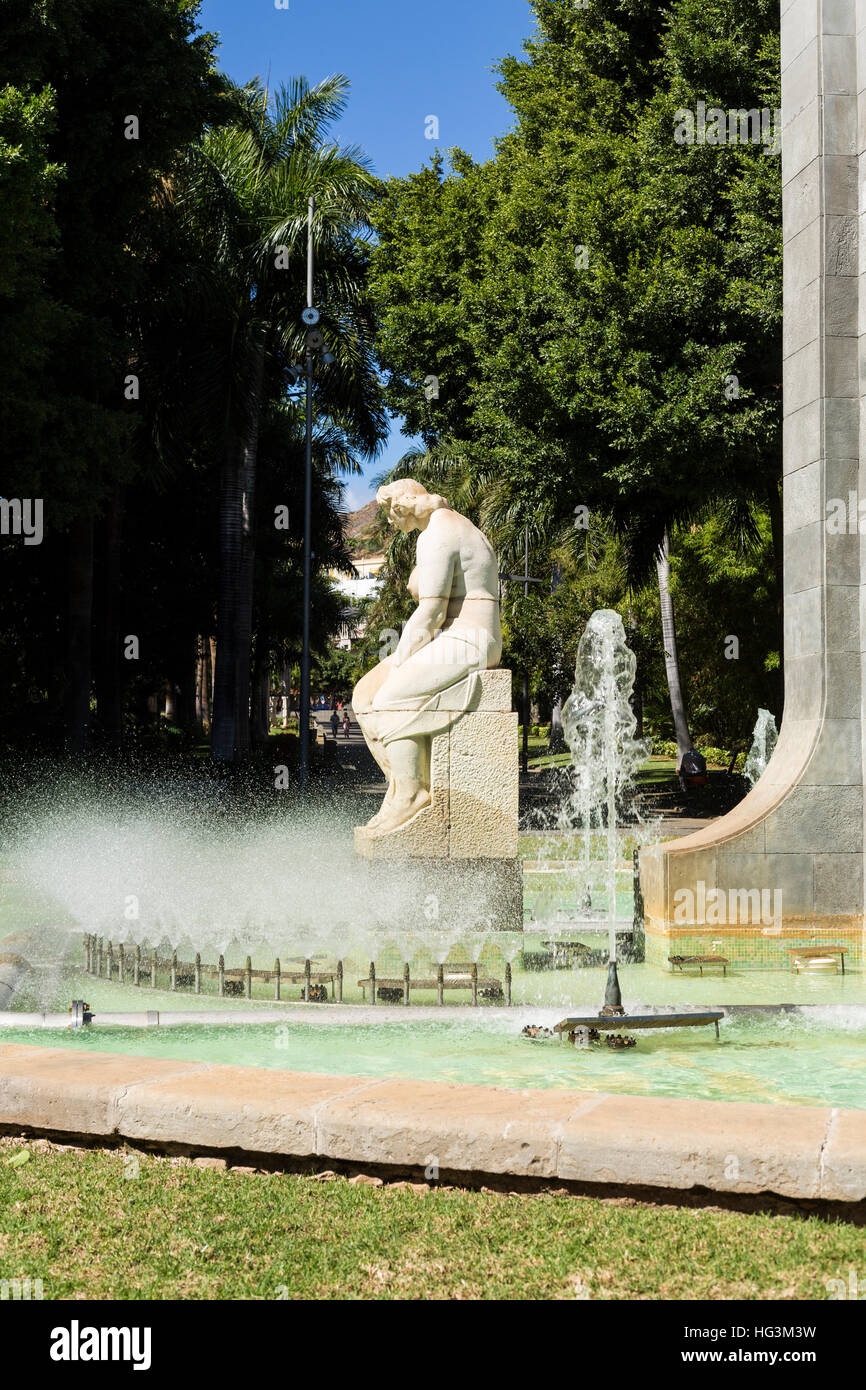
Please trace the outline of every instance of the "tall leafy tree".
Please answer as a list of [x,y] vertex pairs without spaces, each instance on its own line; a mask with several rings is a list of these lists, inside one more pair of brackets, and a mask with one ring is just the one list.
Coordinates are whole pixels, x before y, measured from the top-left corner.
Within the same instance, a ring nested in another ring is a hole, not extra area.
[[44,296],[57,308],[52,334],[41,355],[38,382],[43,409],[26,434],[17,428],[6,463],[11,473],[26,476],[27,493],[45,499],[48,555],[37,566],[52,583],[67,654],[63,666],[66,738],[71,748],[80,752],[88,740],[91,696],[94,551],[100,551],[102,522],[123,483],[134,474],[135,417],[125,406],[125,380],[136,352],[129,319],[146,280],[146,265],[136,251],[139,227],[157,187],[181,149],[216,115],[219,83],[212,66],[212,37],[197,32],[198,0],[145,0],[122,8],[109,0],[5,0],[0,58],[0,88],[11,84],[36,101],[51,92],[52,119],[43,126],[47,164],[63,171],[46,205],[41,228],[19,222],[29,258],[53,218],[55,235],[37,287],[20,285],[17,312],[35,315]]
[[211,446],[219,451],[219,602],[212,753],[220,761],[243,758],[250,749],[250,701],[255,563],[257,466],[262,417],[268,404],[281,402],[293,381],[292,364],[304,360],[305,340],[301,312],[305,304],[307,215],[310,196],[316,198],[313,231],[322,326],[335,362],[320,373],[316,407],[340,432],[348,451],[374,452],[384,430],[372,351],[373,323],[365,285],[369,201],[376,181],[359,151],[331,143],[328,130],[344,109],[348,81],[339,75],[311,88],[302,78],[270,95],[257,83],[232,90],[233,118],[190,147],[176,178],[163,192],[166,211],[173,209],[177,219],[183,282],[193,287],[186,306],[206,333],[181,364],[186,398],[180,408],[212,423]]
[[33,478],[23,464],[32,460],[38,448],[49,407],[46,397],[45,365],[55,340],[66,324],[66,314],[48,287],[45,269],[57,252],[57,223],[52,210],[63,168],[49,156],[49,141],[55,121],[54,97],[49,87],[30,93],[10,85],[0,90],[0,379],[4,385],[0,399],[0,430],[5,448],[4,491],[9,497],[27,493]]
[[[630,578],[638,584],[654,571],[657,553],[678,522],[698,522],[710,502],[736,504],[735,529],[755,532],[755,509],[768,508],[779,536],[781,322],[781,197],[778,158],[761,145],[677,143],[677,111],[704,103],[726,109],[778,106],[778,12],[768,0],[738,11],[725,0],[590,0],[585,9],[560,0],[533,0],[538,29],[522,57],[501,64],[501,88],[517,114],[515,129],[498,143],[496,158],[480,167],[462,154],[386,186],[376,220],[380,241],[372,269],[391,404],[445,456],[463,459],[485,491],[487,516],[517,537],[526,521],[549,533],[581,507],[612,520],[625,539]],[[438,400],[427,399],[426,376],[438,377]]]

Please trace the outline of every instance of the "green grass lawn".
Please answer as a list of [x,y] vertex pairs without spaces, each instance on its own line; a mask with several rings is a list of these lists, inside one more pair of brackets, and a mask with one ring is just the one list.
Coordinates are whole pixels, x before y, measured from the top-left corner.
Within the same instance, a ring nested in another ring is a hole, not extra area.
[[676,778],[677,763],[675,759],[662,756],[652,756],[640,769],[636,778],[638,789],[649,790],[672,783],[678,785]]
[[205,1169],[181,1160],[117,1152],[52,1149],[47,1143],[0,1139],[0,1279],[42,1278],[45,1299],[575,1299],[827,1299],[826,1280],[863,1270],[863,1233],[852,1225],[790,1215],[747,1214],[712,1208],[672,1207],[553,1194],[514,1195],[446,1189],[354,1186],[343,1176],[324,1183],[311,1177]]
[[[565,767],[571,763],[571,754],[567,751],[555,754],[549,754],[549,738],[530,734],[528,740],[529,766],[530,770],[536,770],[553,767]],[[518,745],[522,750],[522,727],[518,727]]]
[[[648,790],[658,786],[676,782],[676,759],[660,756],[653,756],[641,767],[636,779],[638,788]],[[553,768],[565,768],[571,764],[571,754],[567,752],[552,754],[548,752],[549,742],[547,738],[530,735],[528,742],[529,762],[529,771],[537,771]],[[522,750],[522,735],[519,736],[519,745]]]

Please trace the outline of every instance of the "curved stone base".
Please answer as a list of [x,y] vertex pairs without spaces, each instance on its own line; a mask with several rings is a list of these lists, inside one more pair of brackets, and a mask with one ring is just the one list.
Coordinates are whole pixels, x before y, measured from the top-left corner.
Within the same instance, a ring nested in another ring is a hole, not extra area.
[[811,726],[786,715],[778,746],[758,785],[732,812],[694,834],[654,846],[641,854],[641,887],[644,900],[647,960],[662,965],[670,954],[708,954],[714,949],[729,959],[733,968],[787,968],[787,947],[824,944],[848,947],[848,962],[856,965],[864,959],[862,786],[826,783],[830,768],[860,778],[860,758],[844,758],[836,722],[816,719]]

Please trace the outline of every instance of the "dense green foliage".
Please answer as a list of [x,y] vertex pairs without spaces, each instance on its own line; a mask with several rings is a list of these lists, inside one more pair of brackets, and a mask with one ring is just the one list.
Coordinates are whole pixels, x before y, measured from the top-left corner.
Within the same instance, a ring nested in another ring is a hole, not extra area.
[[[678,144],[674,138],[676,111],[704,102],[726,108],[778,106],[778,12],[768,0],[742,11],[722,0],[700,5],[691,0],[591,0],[585,9],[555,0],[535,0],[538,31],[523,59],[508,58],[501,64],[501,87],[516,113],[516,124],[484,166],[459,151],[384,189],[376,220],[380,241],[372,269],[390,401],[431,451],[423,465],[442,491],[474,509],[511,569],[521,558],[524,526],[531,528],[533,573],[548,573],[563,546],[574,556],[573,581],[583,591],[600,550],[613,543],[633,591],[645,581],[666,526],[704,524],[712,513],[726,522],[713,533],[728,566],[739,546],[754,581],[748,594],[765,646],[741,642],[749,696],[772,699],[775,593],[774,557],[762,518],[779,519],[781,384],[781,196],[778,157],[759,144]],[[699,666],[700,710],[715,733],[755,718],[744,699],[731,706],[721,646]],[[529,662],[542,599],[530,601],[533,620],[510,622],[513,658]],[[554,657],[534,666],[539,697],[552,695],[541,668]],[[642,646],[660,650],[660,637],[646,630]],[[423,389],[430,375],[438,377],[438,400]],[[694,622],[682,611],[684,645]],[[623,584],[615,600],[631,605]]]
[[[335,362],[316,379],[313,544],[319,567],[346,563],[337,477],[378,446],[383,424],[372,355],[373,323],[366,297],[367,204],[375,183],[361,155],[334,145],[329,129],[344,109],[348,83],[337,76],[313,89],[302,79],[267,94],[257,82],[238,90],[215,71],[213,37],[197,30],[198,0],[146,0],[127,8],[108,0],[14,0],[4,5],[0,76],[0,425],[4,441],[3,495],[44,504],[44,541],[32,546],[13,534],[0,539],[0,581],[6,598],[0,633],[0,714],[6,738],[37,736],[81,753],[94,739],[114,747],[157,730],[161,714],[192,736],[223,711],[222,757],[240,757],[267,733],[267,696],[273,674],[289,672],[299,650],[305,412],[289,368],[302,357],[308,197],[318,198],[314,235],[323,324]],[[317,569],[313,606],[313,639],[323,651],[340,621],[338,601]]]
[[777,5],[759,0],[743,12],[726,0],[531,0],[537,28],[523,55],[503,58],[499,81],[516,120],[486,164],[454,149],[414,175],[378,185],[362,155],[333,142],[348,82],[236,88],[216,72],[213,37],[197,30],[198,0],[143,0],[128,12],[109,0],[7,0],[0,63],[0,428],[4,441],[3,496],[44,499],[43,544],[0,538],[0,578],[6,598],[0,632],[0,714],[6,736],[37,734],[81,752],[94,737],[112,746],[157,729],[161,713],[192,735],[211,726],[216,756],[238,760],[267,735],[267,693],[275,679],[292,682],[300,641],[303,412],[291,369],[306,351],[302,324],[307,198],[317,197],[314,233],[323,331],[336,361],[316,371],[313,628],[321,681],[343,694],[410,612],[405,588],[411,545],[394,538],[383,593],[370,607],[365,640],[347,655],[332,652],[341,606],[323,574],[346,563],[338,477],[375,451],[384,431],[382,397],[425,447],[400,468],[428,481],[492,535],[507,574],[519,571],[528,527],[534,591],[504,583],[505,662],[530,676],[538,723],[568,687],[578,636],[594,606],[618,606],[641,659],[641,697],[651,731],[667,737],[671,726],[653,555],[669,532],[683,683],[695,737],[730,747],[745,738],[759,703],[780,713],[781,202],[778,152],[761,143],[678,143],[682,110],[775,108],[779,102]]
[[0,379],[4,384],[0,402],[0,430],[6,455],[5,487],[11,495],[21,478],[16,476],[15,461],[33,457],[46,421],[46,402],[39,382],[51,347],[67,318],[47,287],[45,269],[56,253],[57,226],[51,210],[61,170],[48,156],[48,140],[54,121],[54,96],[48,87],[28,94],[11,85],[0,90],[0,312]]
[[[5,459],[17,489],[50,498],[51,531],[102,502],[118,478],[119,459],[130,452],[130,426],[122,382],[131,354],[128,317],[146,282],[147,266],[133,249],[145,209],[180,148],[218,114],[220,84],[212,65],[212,38],[194,32],[197,5],[185,0],[147,0],[123,10],[109,0],[12,0],[4,5],[0,84],[13,83],[29,95],[50,97],[54,119],[44,125],[44,148],[59,173],[50,203],[57,232],[52,255],[43,261],[40,290],[58,302],[64,319],[37,383],[46,410],[37,445]],[[46,227],[20,228],[23,258],[50,231],[51,212]]]

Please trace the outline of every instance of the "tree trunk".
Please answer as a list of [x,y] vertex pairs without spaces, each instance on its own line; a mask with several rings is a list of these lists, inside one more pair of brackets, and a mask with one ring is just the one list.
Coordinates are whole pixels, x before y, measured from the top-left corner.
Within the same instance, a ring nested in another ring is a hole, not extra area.
[[104,541],[97,607],[95,681],[98,720],[101,737],[109,748],[118,749],[122,741],[122,668],[125,664],[122,651],[120,624],[120,602],[123,506],[123,492],[118,486],[112,494],[104,528]]
[[208,646],[206,637],[199,635],[197,639],[196,652],[195,701],[195,724],[199,736],[204,736],[209,726],[208,681]]
[[196,638],[195,683],[195,721],[197,733],[201,733],[204,727],[203,704],[203,640],[200,634]]
[[67,678],[65,724],[67,746],[74,755],[83,753],[89,741],[92,662],[93,556],[93,517],[82,517],[72,524],[68,535],[67,610]]
[[563,751],[566,746],[562,721],[562,712],[563,702],[562,698],[558,697],[552,707],[549,743],[549,753],[557,753]]
[[253,739],[256,747],[261,748],[266,747],[270,726],[270,709],[269,705],[270,679],[269,663],[265,654],[264,658],[257,656],[253,683],[252,722]]
[[635,734],[635,738],[642,741],[644,737],[644,710],[642,690],[641,684],[636,680],[633,688],[632,707],[636,721]]
[[678,752],[677,761],[678,768],[684,754],[692,747],[680,677],[673,605],[670,590],[670,550],[668,533],[666,529],[657,557],[657,565],[662,631],[666,673]]
[[213,727],[211,752],[213,759],[230,762],[240,761],[250,750],[250,695],[254,553],[255,489],[260,410],[264,365],[264,343],[255,344],[248,424],[243,438],[229,446],[221,474],[220,519],[220,567]]
[[183,677],[179,687],[178,698],[179,721],[185,735],[189,738],[194,737],[197,729],[196,712],[196,701],[198,685],[198,670],[197,665],[198,639],[188,640],[187,653]]
[[242,460],[238,460],[230,449],[221,469],[219,540],[220,555],[217,630],[217,655],[214,682],[214,716],[211,739],[211,755],[216,760],[233,762],[240,753],[238,709],[240,676],[239,667],[239,613],[243,535],[244,490]]

